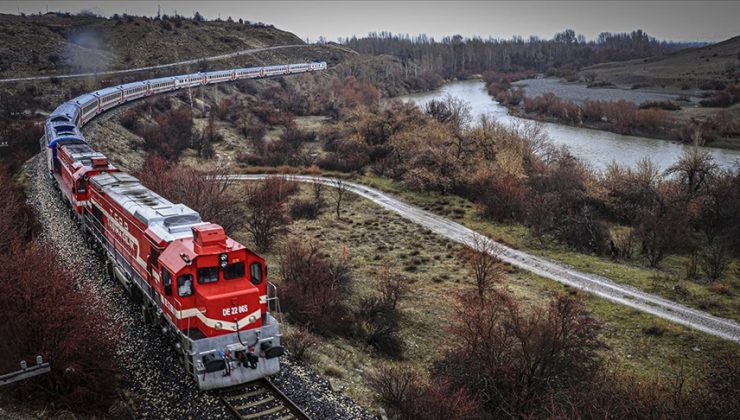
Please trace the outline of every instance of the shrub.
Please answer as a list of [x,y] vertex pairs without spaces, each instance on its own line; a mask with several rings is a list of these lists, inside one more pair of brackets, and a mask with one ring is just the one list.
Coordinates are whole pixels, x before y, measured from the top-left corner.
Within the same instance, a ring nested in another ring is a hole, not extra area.
[[637,111],[636,115],[635,128],[640,128],[650,132],[661,133],[667,133],[671,124],[671,118],[667,112],[661,109],[653,108],[648,109],[641,109]]
[[602,104],[602,108],[606,117],[616,131],[622,134],[630,134],[636,125],[637,115],[637,106],[630,102],[623,100],[613,102],[607,102]]
[[292,327],[288,328],[284,340],[284,344],[293,356],[299,359],[305,359],[310,349],[316,347],[319,343],[318,339],[306,329],[299,327]]
[[132,107],[123,112],[119,118],[119,121],[122,126],[130,131],[135,132],[138,120],[141,118],[141,113],[140,109],[136,107]]
[[285,211],[286,199],[297,191],[298,187],[295,182],[288,181],[281,177],[269,177],[265,181],[249,183],[244,188],[245,207],[247,212],[245,224],[246,229],[251,235],[257,249],[263,252],[270,250],[280,235],[286,231],[286,226],[290,221]]
[[669,100],[665,100],[659,101],[647,101],[643,102],[639,105],[639,109],[660,109],[668,111],[676,111],[681,109],[681,106]]
[[363,339],[367,344],[372,346],[380,352],[389,357],[397,359],[401,357],[403,350],[403,344],[398,334],[400,326],[397,312],[387,304],[381,296],[362,297],[358,308],[354,315],[354,321],[357,335]]
[[140,134],[144,140],[144,146],[147,150],[155,153],[164,158],[175,161],[177,160],[184,149],[192,145],[193,135],[193,124],[192,113],[188,107],[182,106],[182,107],[162,113],[155,118],[156,124],[147,126]]
[[280,302],[293,319],[308,329],[321,334],[326,334],[348,332],[351,320],[347,310],[342,303],[341,292],[351,280],[351,276],[346,265],[342,262],[336,262],[329,259],[314,241],[306,242],[292,236],[280,247],[279,261],[282,297]]
[[636,233],[642,245],[642,252],[652,267],[658,267],[667,254],[678,251],[692,243],[688,230],[690,225],[690,220],[681,200],[677,198],[679,194],[673,185],[663,185],[658,200],[654,205],[647,209],[640,219],[636,229]]
[[607,242],[608,234],[602,222],[598,220],[595,207],[596,203],[588,196],[586,187],[587,175],[584,168],[574,159],[565,153],[557,156],[549,167],[543,168],[532,175],[528,181],[530,190],[527,199],[525,217],[535,236],[542,237],[548,234],[577,249],[600,252],[604,252]]
[[0,167],[0,193],[3,199],[0,203],[0,251],[4,254],[17,242],[23,243],[30,240],[38,230],[38,228],[33,211],[26,201],[22,188],[5,172],[4,168]]
[[296,219],[315,219],[319,214],[321,208],[317,207],[315,201],[299,199],[292,202],[289,211],[291,218]]
[[515,221],[520,220],[522,215],[526,196],[526,192],[525,187],[517,177],[510,175],[493,176],[480,182],[475,188],[477,192],[478,201],[481,205],[485,215],[497,221],[501,222],[510,220]]
[[546,308],[535,308],[526,314],[507,294],[494,293],[481,299],[477,294],[464,294],[459,297],[459,310],[450,331],[454,338],[453,347],[439,368],[441,374],[448,376],[456,388],[465,388],[480,399],[491,413],[510,416],[546,405],[552,396],[563,390],[571,389],[590,379],[600,369],[601,361],[598,351],[603,345],[597,336],[599,325],[581,303],[568,296],[554,296]]
[[705,99],[703,99],[699,102],[701,106],[706,107],[720,107],[725,108],[731,106],[735,101],[732,96],[728,91],[721,91]]
[[43,125],[35,121],[30,120],[18,121],[14,121],[7,119],[2,119],[0,122],[0,141],[8,142],[6,147],[0,146],[0,166],[0,170],[6,170],[9,172],[16,172],[24,163],[28,159],[39,152],[39,139],[43,136],[44,132]]
[[116,398],[119,372],[114,357],[116,344],[117,326],[90,290],[78,287],[72,276],[60,263],[52,247],[36,242],[23,246],[16,244],[5,254],[7,265],[4,274],[3,292],[0,296],[0,347],[4,356],[1,368],[3,372],[17,369],[18,360],[33,361],[36,355],[41,355],[51,366],[50,373],[18,385],[18,395],[24,398],[54,402],[57,406],[88,414],[104,415]]
[[447,378],[441,377],[432,378],[431,382],[426,381],[422,375],[412,368],[401,365],[382,365],[376,372],[368,377],[369,386],[376,393],[378,400],[400,418],[437,420],[479,418],[481,411],[481,404],[463,388],[454,387]]

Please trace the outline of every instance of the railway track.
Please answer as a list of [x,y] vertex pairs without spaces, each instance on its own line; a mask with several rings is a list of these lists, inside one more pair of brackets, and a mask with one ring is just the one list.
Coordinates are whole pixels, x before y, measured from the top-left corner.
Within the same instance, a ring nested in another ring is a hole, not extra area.
[[223,390],[219,393],[221,399],[237,418],[245,420],[257,419],[272,420],[287,420],[291,419],[310,420],[309,416],[272,384],[269,379],[264,378],[241,386]]

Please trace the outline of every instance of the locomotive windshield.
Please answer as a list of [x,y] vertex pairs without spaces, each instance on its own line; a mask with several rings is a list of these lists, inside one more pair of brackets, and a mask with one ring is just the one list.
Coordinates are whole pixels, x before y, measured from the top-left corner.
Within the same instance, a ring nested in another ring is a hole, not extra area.
[[245,264],[242,262],[238,262],[240,263],[231,264],[224,266],[223,271],[224,279],[229,280],[244,277],[245,273]]
[[208,267],[204,268],[198,268],[198,283],[203,284],[212,283],[217,281],[219,276],[219,271],[218,267]]

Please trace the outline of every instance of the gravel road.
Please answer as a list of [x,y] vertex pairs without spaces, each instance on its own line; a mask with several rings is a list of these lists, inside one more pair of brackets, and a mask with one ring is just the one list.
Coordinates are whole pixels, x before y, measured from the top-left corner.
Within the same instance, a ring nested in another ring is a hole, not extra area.
[[[121,286],[106,275],[103,260],[87,247],[78,228],[71,218],[46,172],[45,160],[38,154],[27,168],[31,184],[28,201],[37,212],[42,229],[40,239],[57,250],[64,265],[69,268],[80,286],[93,291],[98,301],[94,303],[111,315],[113,322],[122,328],[110,330],[119,332],[116,359],[123,371],[124,379],[123,394],[130,397],[130,401],[117,407],[112,416],[134,416],[138,418],[227,419],[234,418],[215,393],[199,391],[193,380],[189,378],[177,359],[174,351],[156,328],[146,325],[140,313],[128,298]],[[275,385],[312,417],[319,419],[349,418],[373,418],[368,412],[348,397],[330,390],[328,382],[302,362],[285,355],[281,361],[282,370],[271,378]]]
[[[602,276],[581,272],[567,265],[520,251],[491,240],[460,224],[401,201],[376,189],[355,183],[344,181],[352,192],[370,200],[378,205],[453,241],[470,246],[476,237],[496,244],[499,259],[519,268],[572,287],[580,289],[609,300],[712,335],[740,343],[740,324],[734,321],[714,316],[700,310],[696,310],[627,285],[622,285]],[[290,175],[285,177],[301,182],[317,182],[331,186],[335,186],[335,179],[319,177]],[[261,174],[251,175],[226,175],[229,179],[246,181],[263,179],[270,175]]]

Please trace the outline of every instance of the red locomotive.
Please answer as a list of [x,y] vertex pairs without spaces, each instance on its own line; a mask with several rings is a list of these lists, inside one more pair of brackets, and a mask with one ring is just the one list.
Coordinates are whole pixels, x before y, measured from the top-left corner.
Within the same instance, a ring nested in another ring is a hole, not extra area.
[[202,389],[220,388],[255,380],[279,372],[279,356],[283,354],[279,325],[270,310],[270,303],[276,304],[275,287],[266,280],[267,272],[264,260],[227,236],[221,226],[202,221],[198,213],[184,205],[172,203],[145,187],[133,176],[119,171],[106,157],[89,146],[79,129],[97,115],[119,105],[147,96],[205,84],[227,82],[239,79],[282,75],[326,69],[326,62],[237,69],[214,72],[190,74],[131,83],[82,95],[57,107],[47,120],[41,146],[45,148],[49,172],[92,246],[102,251],[110,275],[118,279],[141,308],[146,321],[158,324],[173,341],[185,368]]
[[131,293],[135,302],[140,303],[146,319],[151,322],[159,322],[166,332],[176,339],[176,345],[188,371],[195,377],[202,390],[232,385],[257,379],[279,371],[278,356],[283,354],[277,322],[268,311],[266,272],[264,260],[227,236],[221,226],[203,222],[197,212],[181,204],[174,204],[145,187],[134,177],[125,173],[113,171],[90,176],[88,181],[89,199],[83,212],[83,225],[96,242],[101,243],[110,259],[109,270]]

